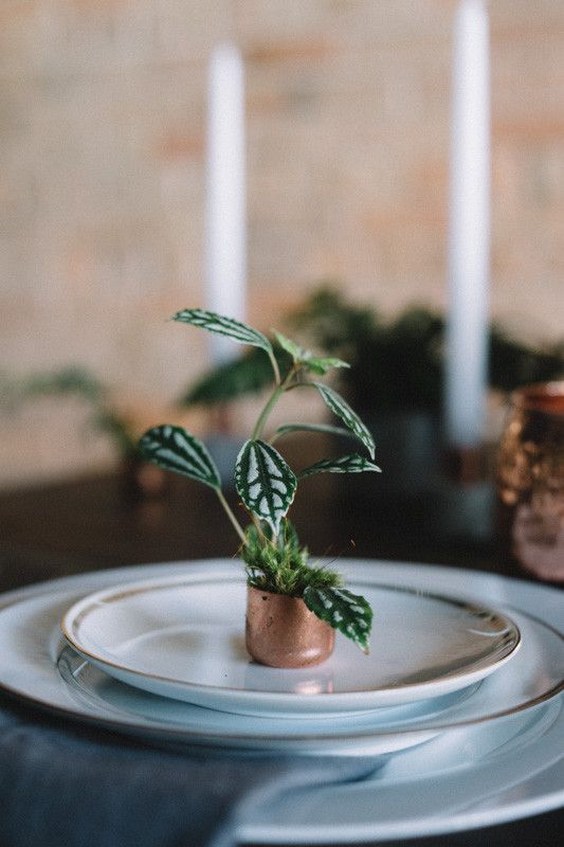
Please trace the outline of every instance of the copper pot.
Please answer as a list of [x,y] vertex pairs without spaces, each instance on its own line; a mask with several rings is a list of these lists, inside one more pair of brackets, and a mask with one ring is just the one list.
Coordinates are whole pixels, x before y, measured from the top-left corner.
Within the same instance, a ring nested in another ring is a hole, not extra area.
[[335,630],[309,610],[302,599],[268,592],[249,586],[247,591],[246,642],[247,651],[256,662],[273,667],[284,668],[298,668],[319,664],[330,656],[334,648]]
[[564,381],[529,385],[512,393],[510,411],[500,443],[496,473],[497,490],[502,509],[503,522],[512,553],[521,566],[543,579],[564,582]]

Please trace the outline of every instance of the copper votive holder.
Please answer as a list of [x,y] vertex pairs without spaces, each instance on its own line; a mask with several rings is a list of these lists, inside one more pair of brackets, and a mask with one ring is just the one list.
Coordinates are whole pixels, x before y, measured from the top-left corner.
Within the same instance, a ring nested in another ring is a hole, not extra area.
[[499,447],[496,469],[496,486],[502,512],[502,520],[511,551],[520,566],[542,579],[557,582],[564,582],[564,380],[526,386],[514,392],[511,397],[511,406]]
[[247,590],[246,643],[247,650],[255,661],[268,666],[282,668],[298,668],[319,664],[329,657],[333,651],[335,639],[335,630],[309,610],[301,598],[271,593],[249,586]]

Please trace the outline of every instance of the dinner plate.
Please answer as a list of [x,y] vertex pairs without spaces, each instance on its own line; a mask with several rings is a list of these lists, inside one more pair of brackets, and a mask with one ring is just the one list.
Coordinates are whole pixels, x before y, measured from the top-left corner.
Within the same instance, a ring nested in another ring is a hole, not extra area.
[[[246,749],[290,750],[306,754],[313,752],[352,752],[363,745],[382,752],[409,746],[450,728],[490,721],[532,708],[554,696],[562,682],[562,638],[554,629],[518,610],[512,611],[524,637],[514,659],[474,686],[439,697],[342,716],[329,713],[304,721],[300,715],[285,717],[230,715],[150,693],[117,681],[68,649],[59,629],[59,621],[65,610],[101,583],[128,590],[130,570],[91,575],[74,581],[57,581],[35,591],[28,589],[14,595],[0,611],[0,685],[47,707],[116,729],[176,744],[199,744]],[[194,563],[189,566],[195,577],[207,579],[225,572],[222,563]],[[184,578],[186,567],[163,566],[156,569],[159,583],[163,577]],[[383,585],[382,568],[370,568],[372,580]],[[366,577],[366,570],[355,565],[349,576],[357,579],[360,574]],[[393,583],[402,572],[394,566],[388,574]]]
[[[256,809],[236,828],[237,843],[272,845],[359,845],[436,836],[494,826],[561,808],[564,804],[564,761],[562,747],[564,732],[564,710],[561,696],[535,710],[489,724],[450,730],[425,744],[394,755],[368,780],[352,784],[322,787],[298,798],[290,793]],[[466,834],[460,844],[482,843],[482,839]],[[539,845],[550,843],[542,840],[544,829],[539,825]]]
[[[534,583],[448,567],[351,560],[339,564],[345,577],[362,581],[367,573],[377,582],[412,587],[480,603],[483,598],[516,621],[522,633],[522,645],[513,660],[468,691],[447,695],[436,715],[422,714],[400,729],[401,734],[430,729],[435,737],[387,757],[371,780],[330,788],[302,789],[297,805],[291,797],[271,802],[239,825],[238,840],[269,844],[356,844],[446,833],[502,823],[556,809],[564,803],[564,707],[563,698],[564,656],[562,634],[563,593]],[[182,575],[188,568],[204,576],[225,571],[225,560],[133,567],[69,577],[0,595],[0,688],[22,701],[64,717],[156,742],[192,744],[192,730],[161,712],[155,704],[212,715],[212,711],[156,696],[120,683],[83,661],[81,669],[72,664],[76,683],[65,682],[57,665],[62,643],[57,622],[66,609],[81,596],[100,589],[144,579]],[[233,726],[228,728],[229,745],[219,732],[211,741],[221,747],[245,743],[245,737],[236,742]],[[285,719],[266,719],[283,743]],[[105,700],[108,690],[119,690],[124,702]],[[424,703],[393,707],[398,717],[401,710],[426,708]],[[105,695],[91,683],[94,677],[108,686]],[[248,718],[217,714],[227,723]],[[374,733],[390,731],[391,725],[373,728]],[[324,751],[330,754],[333,740],[329,737]],[[149,700],[154,713],[145,713]],[[315,723],[306,721],[306,734]],[[331,726],[330,716],[322,721]]]
[[325,714],[348,714],[435,698],[469,686],[499,669],[515,654],[520,642],[519,629],[509,617],[488,607],[440,595],[379,583],[369,576],[349,584],[352,590],[365,596],[375,611],[372,654],[366,656],[346,638],[337,637],[335,653],[321,665],[300,669],[273,669],[251,661],[244,647],[246,588],[243,575],[233,574],[233,564],[227,572],[205,576],[192,574],[131,583],[90,594],[71,607],[62,618],[62,632],[72,648],[114,678],[152,693],[227,712],[260,716],[318,718]]
[[512,663],[480,683],[437,697],[365,712],[354,712],[341,715],[327,714],[305,721],[300,714],[283,718],[267,716],[231,714],[148,693],[144,690],[126,685],[106,674],[66,645],[58,655],[57,666],[72,696],[89,706],[132,724],[138,722],[137,728],[158,736],[159,730],[169,737],[185,742],[292,752],[306,755],[322,752],[354,754],[386,753],[414,746],[448,729],[485,722],[526,711],[551,698],[558,691],[562,677],[562,639],[552,629],[522,613],[517,614],[526,639],[521,652]]

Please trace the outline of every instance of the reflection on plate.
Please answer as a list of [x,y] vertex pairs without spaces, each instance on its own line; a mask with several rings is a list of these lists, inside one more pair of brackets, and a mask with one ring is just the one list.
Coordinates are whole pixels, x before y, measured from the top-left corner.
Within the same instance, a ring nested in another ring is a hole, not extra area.
[[76,651],[116,679],[152,693],[227,712],[254,715],[318,717],[325,714],[361,712],[438,697],[466,687],[485,678],[513,657],[520,642],[519,628],[507,616],[489,608],[433,594],[386,585],[368,579],[351,584],[354,591],[367,597],[375,612],[371,656],[365,656],[348,640],[339,636],[333,656],[315,668],[292,670],[271,669],[249,661],[243,638],[246,590],[244,580],[230,573],[211,576],[192,575],[133,583],[86,596],[63,616],[62,629],[65,638]]
[[305,722],[299,717],[279,719],[258,716],[232,714],[149,693],[142,689],[131,687],[107,675],[68,646],[64,646],[57,662],[59,672],[76,702],[120,719],[127,715],[143,724],[146,736],[167,737],[195,744],[247,749],[304,755],[316,755],[328,752],[332,755],[385,755],[421,744],[437,734],[437,730],[416,728],[420,720],[428,719],[472,696],[472,687],[430,700],[404,706],[394,706],[373,712],[363,712],[350,715],[325,717]]

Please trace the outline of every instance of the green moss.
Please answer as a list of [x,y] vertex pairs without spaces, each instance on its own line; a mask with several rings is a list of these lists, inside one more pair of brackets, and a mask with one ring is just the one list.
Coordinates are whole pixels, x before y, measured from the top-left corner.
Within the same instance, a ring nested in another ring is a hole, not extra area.
[[309,554],[307,548],[300,546],[296,531],[290,521],[285,520],[276,539],[273,539],[268,527],[259,530],[254,524],[246,529],[246,542],[241,548],[241,555],[246,566],[248,584],[265,591],[297,597],[302,597],[306,588],[311,587],[320,589],[341,586],[343,581],[339,574],[324,567],[317,567],[309,564]]

